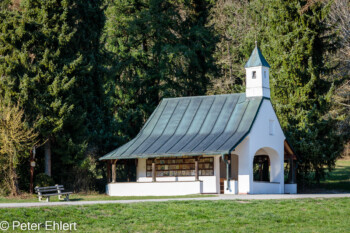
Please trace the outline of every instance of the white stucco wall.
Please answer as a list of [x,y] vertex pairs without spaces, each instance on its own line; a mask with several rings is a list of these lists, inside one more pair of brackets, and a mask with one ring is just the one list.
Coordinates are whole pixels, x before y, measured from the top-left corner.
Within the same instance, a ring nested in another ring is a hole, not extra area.
[[[284,166],[284,143],[285,137],[271,103],[269,99],[264,99],[251,130],[249,134],[235,149],[232,154],[238,154],[238,194],[245,194],[270,193],[284,193],[284,176],[283,172]],[[268,154],[270,158],[271,164],[270,181],[275,183],[271,184],[263,182],[261,184],[258,182],[253,182],[253,163],[254,157],[258,151],[262,154]],[[270,119],[274,122],[273,135],[270,134]]]
[[224,185],[224,194],[238,194],[238,182],[235,180],[230,180],[230,186],[228,190],[227,188],[228,184],[227,180],[225,180]]
[[249,136],[248,136],[237,146],[233,153],[238,155],[238,191],[236,191],[240,194],[246,194],[250,193],[250,176],[252,173],[252,166],[250,163],[249,150],[250,152],[249,143]]
[[290,194],[296,194],[297,192],[297,184],[285,184],[284,187],[285,190],[284,191],[285,193]]
[[[250,188],[249,193],[284,193],[284,143],[285,137],[283,132],[279,124],[278,120],[271,103],[269,99],[264,99],[250,133],[249,136],[249,162],[251,171],[252,173],[253,159],[257,152],[261,149],[264,153],[269,155],[271,167],[270,168],[270,181],[275,183],[267,185],[267,184],[263,182],[260,185],[259,182],[253,182],[253,175],[250,176]],[[273,134],[271,134],[270,129],[270,121],[273,121]],[[278,189],[275,187],[278,186]]]
[[[258,67],[252,67],[246,68],[246,95],[247,97],[260,96],[264,96],[270,98],[269,76],[269,68],[261,66],[256,66]],[[255,70],[256,74],[256,78],[254,79],[252,78],[252,74]]]
[[203,182],[199,181],[185,181],[181,182],[129,182],[109,183],[106,188],[107,194],[111,196],[167,196],[180,195],[199,194],[203,192]]
[[280,190],[280,183],[276,183],[262,182],[253,182],[252,184],[254,192],[253,190],[252,194],[277,194],[281,193]]

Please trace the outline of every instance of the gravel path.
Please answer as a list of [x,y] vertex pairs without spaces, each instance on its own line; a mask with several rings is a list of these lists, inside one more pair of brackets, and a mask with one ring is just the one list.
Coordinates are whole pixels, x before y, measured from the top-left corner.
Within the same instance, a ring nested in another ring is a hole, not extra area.
[[193,201],[197,200],[201,201],[206,200],[212,201],[223,200],[262,200],[285,199],[313,198],[337,198],[346,197],[350,198],[350,194],[346,193],[347,194],[296,194],[292,195],[288,194],[282,194],[260,195],[221,195],[212,197],[194,198],[179,198],[173,199],[175,198],[163,199],[152,199],[130,200],[118,200],[96,201],[71,201],[65,202],[67,201],[57,202],[44,202],[22,203],[0,203],[0,208],[11,208],[30,207],[53,206],[81,205],[102,204],[124,203],[122,204],[145,202],[156,202],[179,201],[186,201],[193,200]]

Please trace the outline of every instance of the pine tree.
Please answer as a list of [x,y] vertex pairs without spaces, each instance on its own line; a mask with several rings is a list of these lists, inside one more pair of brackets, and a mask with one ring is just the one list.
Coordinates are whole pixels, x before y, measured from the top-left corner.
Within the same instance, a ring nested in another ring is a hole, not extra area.
[[50,0],[46,1],[34,0],[24,0],[22,4],[22,11],[3,11],[0,16],[1,20],[0,26],[2,31],[0,45],[0,77],[0,94],[8,102],[18,101],[31,122],[38,120],[36,127],[42,141],[50,140],[53,152],[53,169],[62,172],[61,164],[68,171],[83,161],[87,149],[94,150],[105,149],[113,138],[110,125],[111,120],[108,118],[109,102],[105,95],[104,85],[106,72],[104,67],[105,57],[102,53],[100,39],[101,31],[104,25],[104,18],[102,0],[86,1],[72,0],[68,1]]
[[220,75],[211,78],[212,86],[208,93],[208,94],[233,93],[239,93],[244,92],[245,86],[245,71],[244,66],[247,54],[250,55],[252,42],[253,38],[256,34],[254,18],[249,15],[249,1],[223,0],[218,0],[215,4],[210,13],[210,23],[215,29],[215,31],[220,39],[216,46],[214,57],[220,71]]
[[336,160],[340,156],[343,145],[344,130],[338,130],[340,123],[344,123],[341,114],[337,119],[331,111],[334,87],[329,76],[336,66],[331,66],[326,57],[337,49],[337,37],[334,29],[328,22],[330,2],[324,1],[314,1],[312,5],[305,1],[298,0],[286,1],[281,0],[273,1],[256,1],[218,1],[212,11],[211,22],[214,26],[221,39],[215,55],[221,71],[221,77],[213,80],[215,86],[210,93],[221,93],[244,92],[244,86],[245,72],[243,68],[254,46],[254,41],[257,40],[262,51],[271,66],[270,72],[271,99],[283,129],[287,137],[300,157],[299,166],[299,178],[320,180],[325,174],[325,168],[332,169]]
[[119,136],[126,136],[125,140],[135,136],[145,121],[163,97],[198,95],[205,94],[209,81],[209,76],[216,71],[212,56],[216,40],[211,28],[207,27],[208,9],[210,5],[207,1],[174,1],[152,0],[136,0],[134,1],[114,1],[107,10],[106,14],[108,19],[106,29],[106,48],[115,55],[114,63],[110,65],[115,68],[115,78],[111,82],[110,86],[115,88],[114,111],[119,122]]
[[300,178],[307,178],[312,170],[315,179],[318,183],[325,174],[325,167],[332,169],[343,148],[342,136],[337,130],[336,126],[338,119],[330,117],[329,112],[331,105],[331,98],[333,94],[333,84],[327,80],[326,76],[335,68],[328,64],[324,56],[337,50],[337,37],[326,22],[329,11],[329,4],[316,3],[307,10],[301,10],[306,1],[295,0],[291,1],[280,0],[256,3],[255,8],[251,13],[257,15],[257,21],[262,32],[260,44],[271,66],[271,79],[272,93],[271,98],[283,129],[287,137],[300,156],[299,169]]

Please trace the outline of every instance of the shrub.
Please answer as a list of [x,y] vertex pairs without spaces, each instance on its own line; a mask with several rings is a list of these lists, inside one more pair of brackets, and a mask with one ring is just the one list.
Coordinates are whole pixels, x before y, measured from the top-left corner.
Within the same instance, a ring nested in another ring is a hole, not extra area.
[[41,173],[37,175],[35,181],[35,186],[43,187],[56,185],[55,184],[55,183],[53,179],[49,176],[44,173]]

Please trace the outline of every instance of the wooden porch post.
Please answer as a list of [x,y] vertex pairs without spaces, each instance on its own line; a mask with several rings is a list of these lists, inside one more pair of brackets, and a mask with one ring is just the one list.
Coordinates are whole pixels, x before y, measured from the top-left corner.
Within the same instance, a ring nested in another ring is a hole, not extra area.
[[155,163],[155,159],[153,159],[152,162],[152,182],[156,182],[156,170]]
[[290,166],[291,170],[290,168],[291,172],[291,183],[295,184],[294,183],[296,182],[295,177],[295,173],[294,160],[293,159],[294,158],[290,159],[290,164],[291,162]]
[[107,183],[110,183],[111,181],[111,161],[109,160],[107,160]]
[[112,183],[115,183],[116,181],[116,166],[117,160],[114,160],[112,164]]
[[199,181],[199,160],[198,162],[199,158],[197,156],[195,159],[195,180],[198,181]]

